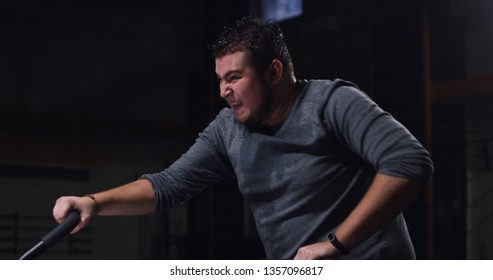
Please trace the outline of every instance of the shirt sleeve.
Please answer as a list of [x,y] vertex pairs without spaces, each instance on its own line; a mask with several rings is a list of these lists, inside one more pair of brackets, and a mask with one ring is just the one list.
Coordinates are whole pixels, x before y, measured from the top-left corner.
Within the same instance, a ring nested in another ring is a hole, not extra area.
[[184,154],[168,168],[158,173],[150,174],[145,174],[140,178],[150,181],[154,190],[156,199],[155,213],[167,210],[176,204],[180,204],[184,202],[207,187],[224,179],[232,176],[232,168],[224,153],[221,150],[218,119],[216,118],[199,136],[189,150]]
[[417,139],[400,123],[388,113],[384,111],[364,93],[348,83],[341,81],[336,81],[324,110],[329,129],[351,150],[373,166],[377,172],[391,176],[411,178],[426,184],[431,178],[433,171],[433,165],[429,154]]

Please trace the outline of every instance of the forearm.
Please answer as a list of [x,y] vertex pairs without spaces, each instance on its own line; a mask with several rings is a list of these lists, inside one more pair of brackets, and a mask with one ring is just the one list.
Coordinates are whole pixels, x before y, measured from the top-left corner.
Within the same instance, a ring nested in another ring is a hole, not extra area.
[[86,225],[95,214],[104,215],[143,215],[152,213],[154,211],[155,201],[154,191],[150,182],[146,180],[138,180],[128,184],[112,189],[106,191],[93,194],[94,200],[88,197],[68,196],[61,197],[57,200],[53,209],[53,215],[56,221],[60,223],[64,220],[70,210],[77,210],[81,216],[81,221],[77,227],[71,232],[74,233],[78,231]]
[[100,210],[99,215],[104,215],[108,216],[117,215],[141,215],[150,214],[154,212],[155,199],[154,192],[149,181],[145,180],[137,180],[128,184],[102,192],[94,194],[94,196],[99,206]]
[[[335,233],[340,242],[348,249],[352,249],[368,238],[408,207],[411,202],[415,200],[419,193],[421,188],[419,184],[409,179],[389,176],[381,174],[377,174],[374,179],[367,192],[362,199],[340,226]],[[299,249],[295,259],[309,259],[328,258],[332,259],[341,257],[340,253],[328,240],[326,241],[309,245]]]
[[416,182],[409,179],[389,176],[381,174],[377,174],[367,192],[361,201],[340,226],[337,230],[335,234],[342,244],[348,248],[353,248],[368,238],[409,206],[417,197],[422,187]]

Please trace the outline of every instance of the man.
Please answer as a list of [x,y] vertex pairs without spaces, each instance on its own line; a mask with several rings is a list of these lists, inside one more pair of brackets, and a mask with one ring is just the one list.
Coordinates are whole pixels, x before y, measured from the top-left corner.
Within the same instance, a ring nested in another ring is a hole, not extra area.
[[53,210],[56,221],[61,222],[71,208],[81,212],[81,222],[73,232],[79,231],[95,215],[140,215],[163,211],[186,200],[206,187],[226,177],[233,177],[251,208],[268,258],[275,259],[414,259],[415,255],[402,212],[417,196],[421,188],[430,180],[433,169],[428,153],[404,127],[380,108],[352,84],[341,80],[330,81],[326,80],[296,81],[290,56],[278,26],[252,17],[240,19],[235,26],[227,28],[212,47],[221,94],[231,107],[223,110],[199,136],[194,145],[168,169],[156,174],[146,174],[137,181],[87,197],[60,197]]

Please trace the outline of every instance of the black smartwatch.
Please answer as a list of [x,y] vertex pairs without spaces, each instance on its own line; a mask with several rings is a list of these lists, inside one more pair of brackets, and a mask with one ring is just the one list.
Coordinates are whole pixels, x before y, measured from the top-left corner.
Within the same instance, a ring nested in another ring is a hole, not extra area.
[[332,232],[331,231],[328,235],[328,239],[331,243],[340,253],[344,255],[347,255],[351,252],[337,239],[336,235]]

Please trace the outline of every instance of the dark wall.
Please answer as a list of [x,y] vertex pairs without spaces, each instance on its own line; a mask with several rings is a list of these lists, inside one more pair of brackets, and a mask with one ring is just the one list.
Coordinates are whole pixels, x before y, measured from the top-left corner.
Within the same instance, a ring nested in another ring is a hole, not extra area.
[[[185,3],[181,1],[91,1],[78,2],[54,1],[47,2],[29,1],[14,1],[2,2],[0,28],[2,34],[0,48],[1,57],[0,72],[0,107],[3,118],[15,122],[17,118],[47,118],[43,124],[48,128],[59,123],[63,126],[69,126],[70,121],[82,119],[94,123],[102,121],[144,122],[165,122],[184,125],[188,118],[187,102],[189,89],[187,78],[198,71],[202,76],[206,62],[202,51],[207,48],[203,40],[208,24],[201,24],[208,15],[203,14],[204,1],[192,0]],[[192,5],[197,9],[188,9]]]

